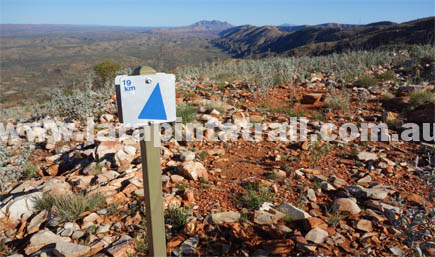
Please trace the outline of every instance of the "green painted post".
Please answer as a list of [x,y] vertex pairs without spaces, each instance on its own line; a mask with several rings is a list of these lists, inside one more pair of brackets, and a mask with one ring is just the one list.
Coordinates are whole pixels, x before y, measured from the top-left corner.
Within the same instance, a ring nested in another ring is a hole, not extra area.
[[[147,233],[149,252],[151,256],[162,256],[166,257],[166,247],[165,230],[162,193],[162,186],[160,162],[160,144],[159,125],[153,124],[144,127],[146,133],[148,129],[151,137],[147,138],[144,133],[144,138],[140,142],[142,162],[143,178],[147,225]],[[143,75],[154,74],[157,72],[148,66],[141,66],[134,70],[133,75]]]

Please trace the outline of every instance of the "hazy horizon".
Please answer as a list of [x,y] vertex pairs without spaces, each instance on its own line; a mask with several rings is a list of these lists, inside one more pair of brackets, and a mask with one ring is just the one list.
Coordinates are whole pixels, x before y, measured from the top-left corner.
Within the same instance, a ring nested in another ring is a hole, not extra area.
[[[236,26],[251,25],[255,25],[247,23],[239,24],[233,24],[227,21],[223,20],[218,20],[199,20],[190,24],[182,24],[174,26],[167,25],[157,26],[135,25],[123,25],[111,24],[107,25],[103,24],[84,24],[52,23],[0,23],[0,25],[47,25],[70,26],[81,26],[110,27],[127,27],[150,28],[165,28],[178,27],[189,26],[201,21],[213,21],[226,22],[232,25]],[[366,23],[343,23],[332,21],[322,23],[310,24],[296,24],[292,23],[292,24],[285,22],[278,24],[257,24],[254,26],[269,26],[267,25],[276,26],[293,26],[310,25],[310,26],[330,23],[356,25],[364,25],[372,23],[383,22],[394,22],[399,24],[402,23],[414,20],[429,18],[434,16],[425,16],[423,17],[418,17],[414,19],[400,22],[396,22],[391,20],[381,20],[373,21]]]
[[313,25],[325,23],[358,24],[365,24],[382,21],[388,21],[400,23],[421,18],[433,16],[435,8],[434,2],[425,0],[406,1],[402,0],[395,1],[391,0],[366,1],[358,0],[353,1],[335,0],[328,1],[314,0],[303,1],[283,0],[270,1],[262,0],[241,0],[237,1],[221,0],[212,1],[196,0],[170,0],[158,1],[154,0],[145,2],[134,0],[127,0],[123,1],[115,0],[98,0],[89,2],[84,0],[68,1],[41,0],[36,3],[30,0],[2,0],[0,4],[1,13],[0,24],[44,24],[67,25],[117,26],[140,27],[173,27],[190,25],[201,20],[216,20],[225,21],[236,26],[245,24],[260,25],[278,25],[286,23],[302,25]]

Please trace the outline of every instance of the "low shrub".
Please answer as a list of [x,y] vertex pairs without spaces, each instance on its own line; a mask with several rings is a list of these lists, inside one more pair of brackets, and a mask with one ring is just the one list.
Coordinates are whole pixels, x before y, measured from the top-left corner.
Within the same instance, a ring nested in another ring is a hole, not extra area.
[[256,182],[248,182],[244,187],[244,191],[242,194],[240,200],[239,198],[239,203],[244,207],[249,209],[252,210],[258,209],[263,203],[271,200],[270,192],[268,188],[266,187],[262,187],[259,182],[254,181]]
[[179,230],[183,228],[187,223],[187,219],[189,215],[189,209],[185,208],[169,208],[167,211],[166,217],[167,223],[171,224],[175,230]]
[[395,73],[392,71],[388,71],[377,75],[376,78],[382,81],[394,80],[396,77]]
[[409,100],[410,107],[411,109],[415,109],[417,107],[426,103],[435,101],[435,94],[430,91],[412,91],[410,95],[410,102]]
[[331,95],[331,97],[327,100],[326,105],[326,107],[330,108],[333,110],[341,110],[345,111],[349,109],[350,104],[350,100],[348,95],[346,94],[342,95]]
[[98,193],[90,195],[85,195],[80,193],[69,195],[53,195],[46,191],[41,198],[37,200],[36,205],[36,209],[39,211],[52,209],[54,206],[54,212],[57,217],[59,217],[62,222],[67,221],[73,221],[77,219],[80,214],[86,211],[90,211],[102,207],[105,203],[105,197]]
[[355,86],[360,87],[367,88],[376,86],[378,84],[378,80],[373,76],[368,74],[363,74],[365,75],[360,76],[354,83]]
[[198,111],[196,107],[190,104],[177,104],[176,115],[177,117],[181,117],[183,123],[189,123],[194,121],[197,120],[198,116]]
[[103,86],[108,81],[112,80],[115,78],[116,72],[122,69],[121,65],[113,61],[109,60],[105,60],[105,61],[99,63],[94,66],[94,71],[100,80]]

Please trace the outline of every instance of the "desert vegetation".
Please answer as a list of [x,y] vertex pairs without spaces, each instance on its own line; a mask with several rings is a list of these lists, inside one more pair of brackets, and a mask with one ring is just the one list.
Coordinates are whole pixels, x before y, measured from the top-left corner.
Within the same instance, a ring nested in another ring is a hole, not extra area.
[[[411,254],[431,256],[433,249],[434,147],[425,141],[349,141],[338,139],[326,142],[314,137],[320,134],[321,125],[331,123],[337,126],[350,123],[358,126],[364,122],[386,122],[389,132],[401,132],[401,124],[411,120],[417,124],[432,122],[435,87],[432,79],[434,46],[417,46],[399,50],[353,51],[323,56],[277,57],[254,60],[228,60],[176,67],[177,113],[187,123],[205,124],[210,121],[218,125],[200,141],[176,140],[172,138],[161,145],[161,158],[167,253],[172,256],[225,255],[249,256],[336,255],[392,255]],[[18,127],[17,138],[0,142],[1,195],[0,230],[0,255],[15,253],[30,255],[43,251],[65,251],[61,239],[68,238],[68,246],[84,255],[109,254],[113,256],[146,256],[148,252],[145,209],[143,205],[143,178],[139,143],[133,137],[134,130],[130,129],[120,139],[110,140],[105,137],[112,127],[119,128],[113,82],[113,77],[118,74],[130,74],[133,67],[111,61],[88,68],[82,87],[52,89],[45,100],[21,107],[1,108],[0,119]],[[90,142],[83,138],[53,142],[46,119],[74,124],[73,132],[86,132],[89,115],[93,117],[95,140]],[[268,141],[268,136],[295,117],[307,117],[308,141]],[[212,141],[210,135],[217,134],[225,138],[224,124],[231,123],[240,126],[250,121],[263,128],[262,141],[245,141],[239,134],[232,140]],[[32,133],[21,122],[37,127],[35,141],[29,143],[27,139]]]

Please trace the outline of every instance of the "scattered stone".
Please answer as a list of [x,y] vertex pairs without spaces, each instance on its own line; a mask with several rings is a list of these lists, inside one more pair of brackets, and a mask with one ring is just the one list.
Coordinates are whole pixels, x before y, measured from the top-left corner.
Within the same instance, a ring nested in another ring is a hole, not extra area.
[[77,231],[74,231],[72,235],[72,239],[76,239],[75,240],[79,239],[85,235],[85,232],[84,232],[80,230],[75,230]]
[[310,230],[314,228],[322,228],[320,229],[327,230],[328,228],[328,226],[322,219],[314,217],[309,217],[311,218],[306,219],[303,221],[304,229],[309,231]]
[[208,155],[213,156],[211,155],[215,155],[220,156],[225,154],[225,149],[219,148],[214,148],[216,149],[207,150]]
[[366,193],[367,197],[373,199],[378,200],[382,200],[386,198],[388,194],[388,191],[381,188],[363,188],[363,191]]
[[278,221],[279,220],[285,217],[285,214],[282,213],[272,208],[268,208],[268,210],[259,210],[255,211],[254,216],[254,222],[261,225],[267,225],[276,224]]
[[91,249],[89,246],[80,245],[72,243],[66,242],[57,242],[54,250],[54,254],[57,256],[62,257],[77,257],[86,255]]
[[432,204],[423,197],[415,193],[409,192],[402,192],[400,195],[407,201],[412,202],[412,203],[424,206],[424,205],[428,206],[432,206]]
[[285,225],[278,225],[278,228],[281,232],[288,233],[292,232],[293,230]]
[[211,218],[214,224],[218,224],[218,225],[231,222],[235,222],[239,220],[240,218],[240,213],[232,211],[228,211],[228,212],[215,213],[211,215]]
[[292,221],[302,220],[311,217],[311,215],[304,211],[298,208],[287,203],[284,203],[277,209],[283,213]]
[[381,159],[386,162],[388,166],[394,167],[396,164],[396,163],[389,159],[385,157],[382,157]]
[[354,197],[361,198],[361,197],[374,199],[377,200],[382,200],[386,198],[389,192],[389,191],[385,189],[382,185],[377,187],[371,188],[367,188],[357,185],[352,185],[344,187],[346,190],[351,193]]
[[105,123],[113,121],[114,117],[113,115],[109,114],[103,114],[102,116],[101,114],[100,121],[103,123]]
[[72,192],[70,184],[69,184],[64,180],[57,178],[52,178],[45,183],[43,188],[42,191],[45,192],[50,192],[50,194],[55,195],[60,195],[71,194]]
[[182,164],[179,168],[180,172],[186,177],[195,181],[202,177],[207,181],[208,179],[208,174],[206,169],[200,162],[196,162],[190,161]]
[[320,175],[323,173],[320,170],[308,168],[305,168],[301,170],[303,173],[316,175]]
[[324,182],[328,181],[327,177],[326,177],[323,175],[314,175],[309,179],[317,182]]
[[115,257],[122,257],[126,255],[126,253],[133,253],[134,251],[134,246],[133,241],[131,237],[127,235],[122,235],[120,239],[112,244],[106,251],[108,253],[112,256]]
[[321,184],[321,188],[322,190],[327,192],[331,191],[335,191],[336,189],[335,187],[330,184],[326,182],[322,182]]
[[31,216],[35,210],[35,207],[38,199],[42,198],[42,193],[40,192],[36,192],[18,197],[10,201],[10,202],[6,208],[6,212],[9,217],[13,220],[17,221],[21,221],[22,218],[25,217],[27,218]]
[[65,241],[64,237],[59,236],[48,230],[41,230],[35,234],[31,237],[29,245],[25,248],[25,252],[28,256],[29,255],[37,251],[47,245]]
[[308,241],[310,241],[317,244],[322,244],[329,235],[326,231],[320,228],[315,228],[311,230],[305,235],[305,239]]
[[115,231],[120,231],[122,227],[122,224],[120,222],[116,222],[112,225],[111,229]]
[[143,197],[144,195],[144,189],[138,189],[134,191],[134,194],[137,196]]
[[314,190],[310,188],[310,189],[307,190],[307,197],[310,201],[315,202],[317,199],[316,195]]
[[191,237],[183,242],[180,247],[182,250],[183,255],[191,256],[192,255],[195,253],[195,249],[197,246],[199,242],[199,238],[196,234],[195,236]]
[[295,179],[299,179],[304,177],[304,173],[300,170],[296,170],[294,176]]
[[105,224],[103,225],[98,227],[96,231],[96,234],[105,233],[109,232],[110,230],[111,225],[109,224]]
[[113,154],[113,155],[119,151],[122,147],[122,143],[118,141],[104,141],[100,143],[101,144],[97,147],[96,154],[97,158],[100,159],[101,159],[107,155]]
[[126,167],[132,162],[135,157],[136,152],[136,148],[135,147],[130,145],[127,145],[125,146],[115,154],[115,160],[118,167]]
[[377,154],[369,152],[362,151],[364,152],[357,153],[359,154],[357,156],[360,161],[364,161],[377,160],[378,157]]
[[60,236],[64,237],[68,237],[72,235],[73,231],[71,228],[66,228],[68,229],[64,229],[60,234]]
[[97,162],[92,162],[86,166],[82,171],[83,174],[86,175],[93,175],[97,174],[102,171],[101,170],[97,170]]
[[342,187],[348,184],[347,183],[345,180],[344,180],[340,178],[336,177],[334,177],[333,180],[333,186],[337,187],[338,188]]
[[106,208],[104,208],[99,210],[96,212],[96,213],[100,215],[104,215],[108,213],[106,212],[108,212]]
[[274,224],[274,222],[273,217],[266,212],[265,211],[257,210],[254,214],[254,221],[256,224],[265,225],[269,225]]
[[180,154],[180,160],[183,162],[191,161],[195,160],[195,153],[194,153],[190,151],[186,151],[188,152],[184,152]]
[[41,224],[47,219],[48,213],[48,212],[44,210],[42,211],[32,218],[27,227],[27,233],[30,234],[31,234],[38,231]]
[[402,212],[402,210],[398,207],[393,206],[389,204],[384,203],[374,200],[369,200],[365,202],[365,206],[366,204],[367,206],[378,210],[383,212],[388,211],[388,210],[393,211],[397,214],[401,214]]
[[333,204],[332,207],[333,212],[338,212],[336,211],[343,212],[347,212],[352,214],[356,214],[360,212],[361,212],[361,210],[355,201],[349,198],[338,198],[340,199],[336,199]]
[[249,119],[245,113],[240,112],[236,112],[232,114],[232,118],[233,122],[237,127],[238,128],[244,127],[245,128],[247,127],[249,123]]
[[360,185],[367,186],[370,181],[371,183],[372,179],[370,175],[368,175],[358,180],[357,183]]
[[184,179],[184,177],[174,174],[176,175],[171,175],[170,178],[172,182],[177,184],[183,181]]
[[85,224],[86,223],[98,223],[98,224],[102,222],[104,220],[96,213],[91,213],[83,219],[83,223]]
[[275,169],[274,168],[273,173],[277,178],[282,179],[287,177],[287,175],[285,171],[277,169]]
[[368,220],[364,219],[362,219],[358,221],[356,226],[357,228],[357,229],[367,232],[371,232],[372,230],[372,222]]
[[399,248],[400,247],[394,246],[396,247],[389,248],[389,249],[393,255],[398,256],[402,256],[406,253],[404,251]]
[[383,221],[387,220],[386,217],[383,216],[377,213],[373,210],[371,209],[367,209],[366,212],[369,216],[373,218],[378,222],[382,223]]

